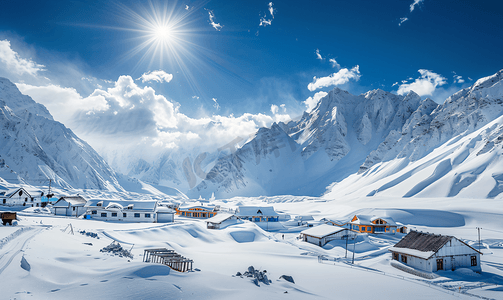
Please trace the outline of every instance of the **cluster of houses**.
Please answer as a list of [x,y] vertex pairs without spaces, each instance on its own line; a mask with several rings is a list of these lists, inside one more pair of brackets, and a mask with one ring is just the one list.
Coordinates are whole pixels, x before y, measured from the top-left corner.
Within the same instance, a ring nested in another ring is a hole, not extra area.
[[[476,272],[481,272],[480,261],[480,256],[482,253],[461,240],[453,236],[438,235],[434,234],[415,231],[411,231],[389,250],[393,261],[414,269],[429,272],[434,272],[444,270],[454,270],[460,268],[468,268]],[[383,217],[364,215],[356,215],[347,222],[340,222],[323,219],[324,224],[306,229],[300,233],[300,240],[311,243],[322,247],[328,243],[335,240],[354,240],[358,233],[384,234],[407,233],[407,228],[401,224],[396,222],[391,217]]]

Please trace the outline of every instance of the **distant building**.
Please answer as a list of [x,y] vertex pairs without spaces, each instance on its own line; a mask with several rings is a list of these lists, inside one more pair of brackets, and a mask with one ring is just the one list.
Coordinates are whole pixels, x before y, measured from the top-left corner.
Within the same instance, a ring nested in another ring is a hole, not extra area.
[[85,213],[87,209],[85,208],[86,200],[79,195],[75,196],[64,196],[60,198],[53,206],[55,215],[68,216],[72,216],[77,217]]
[[407,265],[417,269],[429,272],[433,272],[443,270],[454,270],[458,268],[468,268],[477,272],[481,272],[480,257],[482,253],[455,237],[451,236],[438,235],[416,231],[412,231],[405,236],[395,245],[388,250],[392,252],[392,260],[399,261]]
[[364,233],[383,234],[395,234],[397,231],[397,225],[393,219],[389,217],[381,217],[370,215],[355,215],[349,223],[349,228],[353,231]]
[[44,192],[41,190],[25,187],[21,187],[19,188],[10,189],[4,192],[0,197],[2,205],[9,206],[19,206],[36,207],[40,207],[42,204],[42,197],[44,196]]
[[176,209],[176,214],[180,216],[192,218],[210,218],[218,214],[218,207],[213,205],[184,205],[177,208]]
[[220,213],[213,217],[206,220],[207,225],[207,229],[220,229],[232,224],[236,223],[238,219],[236,215],[222,212],[220,212]]
[[324,224],[310,228],[301,232],[300,235],[301,240],[317,245],[321,247],[327,243],[333,240],[338,240],[347,238],[352,239],[356,234],[351,232],[346,228]]
[[152,201],[148,200],[144,201],[131,201],[107,199],[94,199],[87,201],[85,206],[86,210],[85,217],[89,219],[107,221],[134,222],[172,222],[174,213],[174,211],[164,207],[158,209],[157,205],[157,201]]
[[243,220],[248,220],[254,222],[279,222],[279,213],[275,212],[274,207],[270,206],[265,207],[253,206],[239,206],[236,210],[236,216]]

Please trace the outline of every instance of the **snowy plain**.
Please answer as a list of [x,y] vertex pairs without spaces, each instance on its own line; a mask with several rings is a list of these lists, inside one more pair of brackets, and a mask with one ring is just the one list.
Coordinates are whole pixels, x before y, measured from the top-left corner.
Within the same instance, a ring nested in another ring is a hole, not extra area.
[[[502,299],[503,291],[503,210],[497,199],[427,198],[369,197],[350,200],[287,196],[247,198],[243,197],[215,200],[214,204],[229,208],[240,204],[253,205],[273,205],[278,212],[296,216],[313,216],[315,225],[322,218],[343,220],[357,213],[388,216],[412,229],[456,236],[477,248],[477,227],[482,227],[482,273],[478,274],[466,269],[438,272],[438,278],[429,280],[406,273],[391,266],[389,248],[399,241],[403,234],[387,235],[360,235],[353,246],[350,240],[346,259],[345,241],[335,241],[321,247],[298,240],[299,232],[307,227],[292,226],[291,222],[282,222],[269,232],[248,221],[218,230],[206,229],[205,221],[177,217],[175,223],[162,224],[148,223],[115,223],[56,216],[37,212],[34,208],[19,212],[18,226],[0,226],[2,237],[12,235],[21,230],[15,238],[0,242],[0,278],[3,296],[9,299],[225,299],[254,299],[258,297],[269,299],[403,299],[405,294],[408,299]],[[194,260],[194,272],[180,273],[162,265],[142,262],[143,249],[160,247],[172,249],[184,256]],[[250,279],[234,276],[238,271],[242,273],[250,266],[266,271],[272,284],[256,286]],[[132,249],[133,259],[110,255],[98,251],[113,241],[118,241],[125,248]],[[99,239],[79,234],[82,230],[97,233]],[[294,277],[294,284],[278,278],[283,274]],[[355,262],[351,263],[354,248]]]

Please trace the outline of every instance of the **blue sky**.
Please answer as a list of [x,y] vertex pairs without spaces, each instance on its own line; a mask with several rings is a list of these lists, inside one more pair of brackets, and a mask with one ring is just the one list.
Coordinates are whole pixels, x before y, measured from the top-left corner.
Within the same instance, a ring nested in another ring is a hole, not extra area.
[[[189,129],[202,119],[226,123],[229,128],[244,120],[228,119],[250,114],[244,121],[252,121],[258,126],[300,115],[308,103],[312,106],[321,95],[337,86],[356,94],[379,88],[397,93],[404,93],[412,89],[424,97],[430,97],[439,103],[454,92],[473,83],[478,78],[490,75],[503,68],[503,33],[503,1],[410,0],[356,1],[151,1],[54,1],[2,1],[0,14],[0,75],[11,79],[24,92],[46,105],[56,118],[78,131],[79,123],[71,124],[69,116],[78,113],[83,119],[95,112],[93,123],[116,103],[118,108],[136,109],[144,104],[143,99],[124,105],[129,99],[116,100],[109,89],[117,86],[121,75],[133,80],[123,80],[124,90],[152,88],[154,96],[164,96],[169,112],[154,118],[160,102],[138,115],[149,119],[158,132],[171,128],[182,128],[180,118],[191,118]],[[179,118],[161,125],[156,121],[163,118]],[[156,29],[156,16],[164,25]],[[214,116],[227,117],[226,121],[216,120]],[[151,37],[153,42],[140,47]],[[160,43],[157,50],[148,49]],[[111,123],[113,116],[105,115]]]

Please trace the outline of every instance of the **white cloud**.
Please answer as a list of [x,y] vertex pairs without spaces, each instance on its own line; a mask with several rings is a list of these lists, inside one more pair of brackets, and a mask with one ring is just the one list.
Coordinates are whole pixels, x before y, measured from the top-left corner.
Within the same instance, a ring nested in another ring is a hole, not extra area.
[[312,97],[307,98],[304,102],[306,106],[307,109],[306,110],[307,112],[311,112],[316,106],[321,98],[325,97],[329,93],[322,91],[316,93],[314,93],[316,94]]
[[[271,111],[273,115],[274,122],[287,122],[291,120],[292,118],[286,112],[286,105],[284,104],[282,104],[279,106],[273,104],[272,106],[271,104]],[[280,106],[282,108],[283,112],[283,114],[279,113]]]
[[271,2],[270,1],[268,6],[270,7],[268,8],[270,15],[271,13],[271,15],[274,20],[274,12],[273,3]]
[[27,74],[34,76],[40,71],[45,71],[45,66],[37,63],[30,59],[21,58],[19,54],[12,49],[11,46],[10,41],[6,40],[0,40],[0,62],[5,66],[3,67],[18,75],[22,75]]
[[187,5],[185,5],[185,10],[189,10],[191,8]]
[[406,17],[402,17],[404,18],[400,18],[399,26],[400,26],[409,19]]
[[332,67],[335,68],[340,69],[341,67],[339,63],[333,58],[330,58],[329,61],[330,62]]
[[315,54],[316,52],[317,59],[322,60],[324,59],[321,55],[318,48],[317,50],[316,48]]
[[142,82],[154,81],[162,83],[164,80],[167,84],[168,83],[173,79],[173,75],[165,72],[166,71],[160,70],[156,70],[158,71],[153,71],[144,73],[140,78],[136,79],[137,80],[142,80]]
[[418,70],[422,77],[416,79],[411,83],[404,83],[399,86],[397,93],[401,95],[408,93],[409,91],[413,91],[420,96],[430,95],[431,96],[437,87],[437,86],[441,86],[447,83],[446,78],[445,78],[439,74],[423,69]]
[[273,114],[277,114],[279,110],[279,107],[278,106],[273,104],[272,106],[271,104],[271,111]]
[[339,70],[339,71],[328,76],[319,78],[315,77],[313,78],[313,82],[308,84],[308,88],[311,92],[324,87],[341,85],[346,83],[352,79],[358,81],[361,75],[360,76],[359,66],[357,65],[350,70],[346,68]]
[[224,26],[219,23],[214,22],[215,16],[213,12],[213,10],[205,9],[208,11],[209,17],[209,22],[210,24],[215,30],[220,31],[222,28]]
[[219,110],[220,109],[220,105],[218,103],[216,98],[212,98],[212,99],[214,102],[213,106],[214,106],[216,110]]
[[37,102],[45,105],[53,116],[55,120],[68,124],[72,119],[74,113],[78,111],[84,111],[90,114],[95,111],[100,111],[107,110],[109,107],[105,98],[99,95],[91,95],[88,97],[84,98],[73,88],[63,87],[51,84],[44,86],[37,86],[21,83],[16,83],[17,87],[22,93],[30,96]]
[[410,12],[413,12],[415,8],[415,6],[420,4],[425,0],[414,0],[414,1],[410,6]]
[[264,14],[264,16],[260,18],[260,21],[259,26],[264,26],[271,25],[274,18],[274,14],[275,10],[273,7],[273,3],[271,2],[269,2],[268,7],[268,11],[271,17],[270,19],[267,18],[267,14]]

